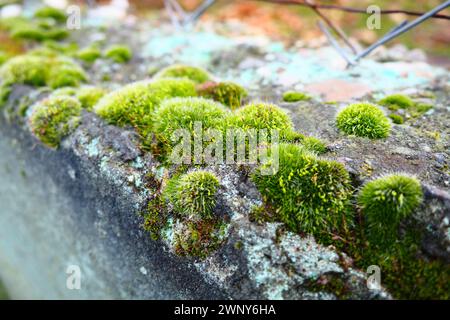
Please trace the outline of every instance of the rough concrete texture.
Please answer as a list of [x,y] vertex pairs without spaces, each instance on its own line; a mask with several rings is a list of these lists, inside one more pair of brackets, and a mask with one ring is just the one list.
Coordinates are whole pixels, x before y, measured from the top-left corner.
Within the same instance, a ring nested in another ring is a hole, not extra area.
[[[0,174],[0,274],[13,298],[162,298],[213,299],[218,298],[247,299],[337,299],[332,292],[311,292],[309,284],[326,275],[337,275],[350,289],[350,297],[357,299],[392,297],[385,289],[371,290],[367,288],[365,270],[358,270],[348,264],[348,256],[332,247],[325,247],[309,236],[300,236],[287,231],[278,223],[257,224],[248,220],[252,206],[262,204],[260,195],[244,171],[230,166],[207,167],[221,180],[217,211],[227,223],[226,240],[220,248],[203,260],[176,256],[168,239],[153,241],[143,229],[140,213],[155,190],[147,180],[148,173],[160,179],[172,169],[160,167],[150,154],[139,150],[136,135],[132,129],[110,126],[93,114],[84,111],[81,125],[55,150],[48,149],[31,136],[25,119],[16,116],[20,99],[39,100],[44,94],[29,87],[15,86],[0,119]],[[208,29],[195,33],[177,35],[168,27],[153,28],[149,25],[131,23],[106,31],[92,26],[92,32],[72,35],[81,45],[103,39],[116,43],[125,42],[132,46],[136,55],[130,64],[118,65],[101,59],[88,68],[93,81],[112,88],[147,77],[150,71],[174,62],[203,65],[220,78],[239,82],[250,90],[249,100],[267,100],[278,104],[290,113],[298,131],[324,139],[329,143],[329,152],[324,156],[343,162],[351,174],[356,188],[371,177],[398,170],[415,174],[423,181],[426,200],[415,216],[429,231],[423,247],[429,255],[449,258],[449,145],[448,134],[449,112],[449,92],[448,71],[425,64],[398,61],[386,52],[365,61],[357,69],[345,70],[330,47],[286,49],[266,39],[255,40],[226,38]],[[413,119],[403,126],[395,126],[388,140],[375,142],[341,135],[332,123],[339,108],[356,99],[369,100],[393,91],[412,90],[418,95],[433,91],[438,98],[432,100],[434,108],[421,119]],[[281,103],[281,94],[288,89],[304,89],[308,86],[317,94],[311,102]],[[80,265],[82,273],[82,290],[66,289],[67,265]],[[331,95],[327,89],[337,83],[345,86]],[[178,225],[170,224],[165,233],[170,235]],[[325,104],[330,100],[346,101],[341,104]]]

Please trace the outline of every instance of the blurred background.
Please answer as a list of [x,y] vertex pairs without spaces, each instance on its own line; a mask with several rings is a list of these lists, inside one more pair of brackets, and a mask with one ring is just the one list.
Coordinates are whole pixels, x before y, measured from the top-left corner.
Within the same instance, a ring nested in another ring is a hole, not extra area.
[[[310,8],[293,5],[287,5],[248,0],[217,0],[215,5],[210,8],[202,18],[204,20],[212,19],[217,20],[238,20],[249,25],[253,32],[265,34],[291,44],[299,39],[306,40],[312,40],[323,35],[316,25],[318,17]],[[450,28],[448,20],[433,19],[424,23],[414,30],[401,36],[392,43],[401,43],[410,48],[421,48],[435,59],[450,59]],[[342,28],[350,36],[360,41],[362,45],[369,45],[375,41],[393,27],[405,20],[414,18],[403,14],[382,15],[381,30],[369,30],[366,26],[367,15],[363,14],[344,12],[337,10],[322,10],[333,23]],[[387,0],[340,0],[334,1],[322,0],[315,3],[338,5],[362,9],[366,9],[370,5],[378,5],[382,10],[398,9],[425,12],[444,2],[437,0],[399,0],[395,1]],[[150,14],[145,10],[163,9],[163,0],[129,0],[131,5],[139,15]],[[198,6],[204,0],[181,0],[179,1],[186,9],[191,10]],[[443,13],[449,15],[450,10],[446,9]],[[104,0],[98,2],[109,2]]]

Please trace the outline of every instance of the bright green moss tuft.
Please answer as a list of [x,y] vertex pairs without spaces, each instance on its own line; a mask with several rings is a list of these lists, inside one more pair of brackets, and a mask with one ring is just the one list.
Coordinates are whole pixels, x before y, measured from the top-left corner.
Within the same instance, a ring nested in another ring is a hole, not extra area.
[[125,63],[131,60],[131,59],[133,55],[131,50],[128,46],[120,45],[115,45],[111,46],[105,50],[104,55],[105,57],[110,59],[117,63]]
[[30,117],[30,126],[33,134],[47,146],[55,148],[59,146],[61,140],[75,129],[79,125],[81,110],[81,105],[76,99],[66,96],[58,96],[56,97],[46,99],[34,106],[33,112]]
[[43,7],[39,9],[34,13],[34,17],[37,18],[52,19],[56,21],[56,22],[63,23],[66,21],[67,17],[66,13],[63,11],[59,9],[53,7],[47,6],[48,7]]
[[400,221],[407,216],[421,203],[423,195],[419,181],[412,177],[398,174],[394,174],[374,180],[368,183],[363,187],[358,196],[358,203],[367,221],[368,238],[374,244],[386,247],[395,242],[398,236],[398,229]]
[[55,60],[50,59],[48,62],[49,66],[46,77],[46,84],[52,88],[71,87],[77,87],[82,83],[87,81],[88,77],[82,68],[73,61],[67,58],[60,58]]
[[151,130],[154,119],[154,111],[164,99],[175,97],[188,97],[196,95],[195,84],[189,80],[177,79],[162,79],[154,82],[146,81],[135,82],[110,93],[101,98],[94,108],[95,112],[111,124],[120,126],[131,125],[137,127],[138,129]]
[[245,131],[251,129],[262,130],[260,129],[274,130],[278,130],[281,138],[293,132],[293,125],[289,115],[280,108],[273,104],[259,103],[247,105],[237,110],[231,115],[228,118],[227,127],[239,128]]
[[195,216],[204,219],[209,219],[213,218],[213,211],[216,205],[216,195],[219,185],[219,181],[215,175],[209,172],[203,171],[195,171],[175,178],[169,183],[169,187],[165,190],[165,195],[173,205],[176,212],[185,216]]
[[403,124],[404,122],[404,118],[400,115],[394,114],[390,114],[389,117],[394,122],[392,123],[399,124]]
[[165,146],[165,151],[170,152],[172,143],[172,139],[175,131],[179,129],[187,129],[193,138],[195,130],[195,125],[200,125],[202,130],[221,128],[225,119],[226,109],[221,105],[211,100],[200,98],[174,98],[163,102],[155,115],[155,124],[154,129],[158,138]]
[[200,84],[210,80],[210,76],[207,72],[200,68],[191,66],[181,65],[172,65],[162,70],[155,75],[155,78],[186,78],[198,84]]
[[47,65],[46,60],[36,56],[26,55],[21,55],[23,56],[18,56],[11,59],[0,68],[0,81],[5,85],[9,85],[17,83],[20,84],[26,84],[36,86],[45,86],[47,78],[46,79],[47,68],[46,70]]
[[247,91],[239,85],[231,82],[218,82],[220,83],[212,82],[207,82],[197,88],[199,96],[217,101],[229,107],[233,110],[241,106],[242,102],[242,99],[248,95]]
[[300,92],[292,91],[288,91],[283,94],[283,100],[286,102],[291,102],[306,101],[311,99],[311,97],[304,93]]
[[76,97],[80,102],[83,108],[89,111],[92,111],[94,106],[95,106],[100,99],[106,94],[105,90],[101,88],[92,86],[85,86],[79,88],[76,93]]
[[0,52],[0,66],[6,62],[8,60],[9,56],[5,53],[1,51]]
[[83,109],[90,111],[92,111],[95,104],[106,94],[105,90],[99,87],[91,86],[83,86],[79,88],[70,87],[66,87],[58,89],[52,92],[51,97],[58,96],[69,96],[74,97],[79,100]]
[[348,207],[348,200],[352,192],[349,176],[343,165],[337,162],[320,159],[299,145],[283,143],[278,146],[279,160],[279,170],[272,175],[263,175],[261,167],[252,175],[252,179],[263,196],[270,206],[274,208],[278,219],[285,223],[292,231],[300,231],[320,236],[328,236],[330,232],[346,229],[351,222]]
[[99,49],[95,47],[89,47],[82,49],[75,53],[75,57],[87,63],[92,63],[96,61],[97,59],[101,57],[101,53]]
[[319,139],[315,137],[306,137],[300,142],[303,147],[309,151],[313,152],[317,154],[322,154],[326,152],[327,151],[327,147],[325,143]]
[[379,104],[387,107],[392,110],[405,109],[406,109],[413,106],[414,102],[407,96],[399,94],[393,94],[395,95],[391,95],[384,98],[379,101]]
[[372,104],[366,103],[356,103],[348,106],[338,114],[336,121],[337,127],[346,134],[369,138],[372,139],[378,139],[388,137],[390,130],[390,123],[382,111]]
[[69,58],[54,56],[50,56],[50,53],[44,54],[39,54],[35,52],[29,54],[18,56],[11,59],[0,68],[0,78],[3,85],[22,84],[26,84],[34,86],[49,86],[53,88],[57,88],[67,86],[77,86],[87,80],[87,76],[84,72],[82,68]]

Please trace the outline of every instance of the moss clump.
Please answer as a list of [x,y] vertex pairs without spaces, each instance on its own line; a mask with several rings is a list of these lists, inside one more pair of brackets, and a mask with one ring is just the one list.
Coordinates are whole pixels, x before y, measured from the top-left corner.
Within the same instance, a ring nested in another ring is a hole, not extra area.
[[30,55],[21,55],[11,59],[0,68],[0,78],[3,85],[9,85],[17,83],[20,84],[25,84],[35,86],[45,86],[47,79],[46,73],[47,61],[39,57]]
[[107,93],[103,88],[92,86],[83,86],[79,88],[70,87],[66,87],[58,89],[52,92],[51,96],[69,96],[74,97],[80,101],[82,108],[92,112],[94,105]]
[[164,194],[172,203],[176,212],[185,216],[196,216],[203,219],[210,219],[214,217],[213,212],[216,205],[216,195],[219,185],[219,181],[215,175],[206,171],[195,171],[173,178],[170,182]]
[[413,101],[410,97],[404,95],[396,94],[395,95],[391,95],[384,98],[379,101],[379,104],[385,106],[392,111],[396,111],[400,109],[405,109],[407,113],[411,117],[415,118],[419,117],[434,107],[429,104],[421,103],[417,103]]
[[419,104],[415,104],[412,108],[409,109],[410,116],[414,118],[419,117],[425,113],[433,108],[433,105],[422,103],[417,103]]
[[382,111],[372,104],[366,103],[356,103],[348,106],[338,114],[336,121],[337,127],[346,134],[369,138],[372,139],[379,139],[387,137],[390,131],[390,123]]
[[92,111],[97,102],[106,94],[106,91],[102,88],[97,87],[93,86],[85,86],[79,88],[76,93],[76,97],[80,102],[83,108],[89,111]]
[[327,151],[327,147],[325,143],[319,139],[315,137],[304,137],[300,142],[303,147],[307,150],[313,152],[317,154],[322,154],[326,152]]
[[196,95],[195,87],[194,83],[188,80],[176,79],[162,79],[154,82],[145,81],[135,82],[110,93],[101,98],[94,108],[95,112],[111,124],[120,126],[131,125],[136,127],[150,130],[153,124],[154,112],[161,102],[165,99],[173,97],[187,97]]
[[114,45],[109,47],[105,50],[104,55],[105,57],[110,59],[117,63],[125,63],[131,60],[131,59],[133,55],[131,50],[128,46],[120,45]]
[[[87,81],[87,76],[83,69],[78,65],[68,58],[60,58],[55,60],[51,59],[47,62],[51,65],[47,72],[46,80],[46,84],[52,88],[71,87],[77,87],[82,83]],[[50,64],[55,63],[52,65]]]
[[54,40],[58,41],[66,38],[70,34],[67,30],[57,25],[57,21],[39,18],[31,20],[23,17],[16,17],[12,18],[3,19],[0,23],[0,27],[9,33],[9,35],[12,39],[21,40],[31,40],[40,42],[50,40]]
[[384,247],[391,245],[398,238],[398,228],[401,220],[408,216],[421,202],[423,197],[420,183],[414,178],[409,176],[397,174],[394,174],[374,180],[368,183],[363,187],[358,196],[358,203],[367,221],[367,233],[371,242]]
[[389,117],[394,122],[392,123],[399,124],[403,124],[404,122],[404,118],[402,116],[395,114],[390,114]]
[[348,200],[352,192],[349,176],[343,165],[337,162],[319,159],[299,145],[282,143],[278,146],[279,164],[279,170],[272,175],[265,175],[261,172],[262,167],[258,168],[252,176],[252,179],[265,199],[275,210],[278,219],[285,223],[291,230],[309,233],[320,236],[327,236],[330,232],[346,229],[351,222],[348,207]]
[[52,19],[56,21],[56,22],[63,23],[66,21],[67,17],[66,13],[63,11],[53,7],[47,6],[39,9],[34,13],[34,17],[37,18]]
[[172,65],[162,70],[155,75],[155,78],[186,78],[198,84],[200,84],[210,80],[210,76],[207,72],[200,68],[191,66],[181,65]]
[[293,91],[288,91],[283,94],[283,101],[288,102],[309,101],[307,100],[310,100],[312,98],[305,93]]
[[212,82],[206,82],[198,87],[197,91],[198,91],[199,96],[217,101],[229,107],[233,110],[241,106],[242,102],[242,99],[248,95],[247,91],[242,87],[237,84],[230,82],[218,82],[220,83]]
[[277,106],[272,104],[260,103],[247,105],[237,110],[229,117],[227,123],[228,127],[240,128],[245,131],[252,129],[260,130],[263,129],[271,130],[271,129],[279,131],[281,138],[293,132],[293,125],[291,120],[287,113]]
[[76,52],[75,55],[76,58],[83,61],[87,63],[92,63],[96,61],[97,59],[101,57],[101,53],[99,49],[95,47],[87,47]]
[[413,106],[414,102],[407,96],[399,94],[393,94],[395,95],[391,95],[384,98],[379,101],[379,104],[387,107],[391,110],[406,109]]
[[196,125],[201,124],[202,133],[208,129],[219,129],[222,127],[226,113],[226,109],[221,105],[211,100],[200,98],[174,98],[163,102],[155,114],[154,121],[154,130],[158,139],[163,145],[163,152],[167,155],[171,152],[173,143],[172,139],[175,131],[179,129],[185,129],[189,131],[193,140],[194,138]]
[[87,80],[87,76],[81,67],[69,58],[47,54],[38,54],[37,52],[15,57],[11,59],[0,68],[0,78],[3,85],[22,84],[26,84],[34,86],[49,86],[53,88],[57,88],[67,86],[77,86]]
[[227,224],[218,219],[204,219],[200,220],[183,222],[183,224],[174,234],[175,241],[174,246],[175,253],[182,256],[187,256],[196,257],[202,259],[206,258],[210,253],[218,249],[226,239]]
[[143,226],[146,231],[150,233],[151,238],[154,240],[158,240],[160,237],[160,233],[162,229],[163,229],[167,222],[167,217],[165,213],[167,207],[165,202],[162,196],[159,194],[147,204],[147,209],[144,215],[144,224]]
[[66,96],[60,96],[46,99],[34,106],[34,108],[29,120],[31,129],[34,135],[46,145],[55,148],[59,146],[61,140],[75,129],[79,125],[81,110],[81,106],[77,99]]
[[9,58],[9,56],[5,53],[0,51],[0,65],[4,64]]

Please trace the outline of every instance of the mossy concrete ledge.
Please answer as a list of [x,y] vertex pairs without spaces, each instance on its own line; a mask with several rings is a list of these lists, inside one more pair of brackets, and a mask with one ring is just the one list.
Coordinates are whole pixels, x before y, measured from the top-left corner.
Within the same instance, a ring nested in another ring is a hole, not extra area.
[[[323,285],[318,290],[317,281],[326,278],[333,278],[345,287],[345,297],[359,299],[383,299],[392,297],[385,289],[368,289],[366,272],[351,267],[351,259],[331,246],[319,245],[312,236],[302,237],[286,230],[281,223],[257,223],[249,221],[249,212],[262,203],[260,195],[244,171],[229,166],[204,168],[217,176],[220,183],[215,213],[226,222],[226,240],[217,250],[200,259],[177,255],[165,239],[155,240],[143,229],[144,218],[140,213],[144,211],[155,192],[155,181],[165,174],[149,153],[143,153],[138,147],[137,136],[133,130],[109,125],[92,113],[83,110],[79,126],[54,149],[46,147],[32,135],[26,118],[21,115],[21,102],[33,103],[46,95],[27,86],[13,86],[7,105],[2,108],[0,119],[0,277],[5,283],[11,298],[34,298],[55,299],[62,298],[101,299],[112,298],[147,299],[330,299],[343,298],[339,294]],[[81,273],[81,290],[71,290],[67,288],[68,266],[79,266]]]

